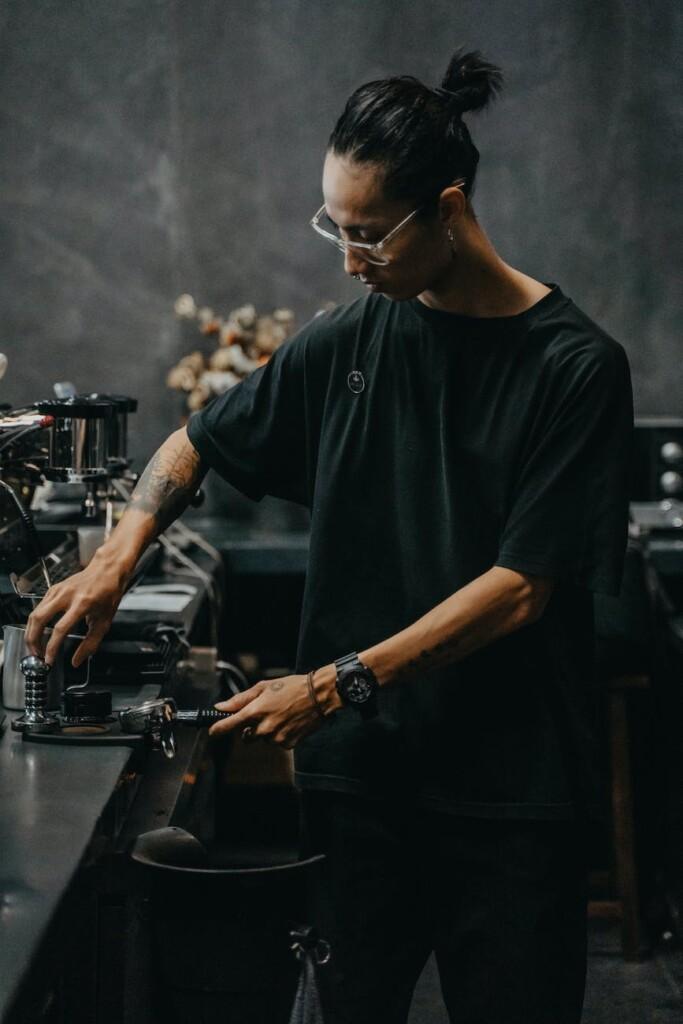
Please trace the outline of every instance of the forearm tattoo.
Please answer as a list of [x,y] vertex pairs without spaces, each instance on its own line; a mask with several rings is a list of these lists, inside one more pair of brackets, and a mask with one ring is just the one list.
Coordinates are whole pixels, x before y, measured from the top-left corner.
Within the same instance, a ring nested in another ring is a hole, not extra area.
[[437,643],[430,649],[423,650],[404,664],[396,674],[395,681],[407,681],[420,675],[448,665],[458,660],[462,655],[462,642],[460,638],[448,638]]
[[174,449],[166,445],[156,452],[146,467],[131,497],[129,508],[137,510],[154,516],[159,534],[163,532],[184,510],[195,493],[205,473],[199,455],[189,443],[180,441]]

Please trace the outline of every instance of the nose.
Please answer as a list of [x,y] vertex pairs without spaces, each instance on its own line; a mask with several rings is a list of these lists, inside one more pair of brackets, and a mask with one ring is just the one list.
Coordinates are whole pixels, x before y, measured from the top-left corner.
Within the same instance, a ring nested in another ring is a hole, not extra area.
[[357,275],[364,276],[369,263],[365,260],[360,251],[349,248],[344,252],[344,268],[346,273],[351,276]]

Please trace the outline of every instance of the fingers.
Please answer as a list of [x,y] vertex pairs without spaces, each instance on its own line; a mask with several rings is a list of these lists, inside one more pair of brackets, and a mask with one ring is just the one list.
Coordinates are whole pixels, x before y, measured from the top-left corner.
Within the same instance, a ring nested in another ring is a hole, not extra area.
[[[240,732],[249,726],[252,731],[251,735],[252,739],[266,739],[275,728],[274,723],[267,717],[259,717],[259,714],[263,715],[263,710],[254,701],[256,694],[241,710],[233,711],[230,706],[235,698],[214,706],[219,710],[231,710],[231,717],[213,724],[209,730],[209,735],[218,736],[235,731]],[[235,697],[243,697],[257,687],[253,687],[249,690]]]
[[292,736],[288,731],[278,730],[272,738],[273,742],[285,750],[293,750],[298,741],[301,737],[297,735]]
[[31,654],[41,656],[45,642],[45,628],[58,618],[43,657],[53,664],[65,637],[81,619],[87,619],[89,628],[86,641],[78,648],[71,663],[76,667],[95,651],[110,625],[123,592],[120,575],[115,569],[103,572],[92,564],[67,580],[50,588],[45,596],[29,617],[26,632],[26,645]]
[[110,621],[106,620],[95,623],[88,623],[88,632],[85,639],[79,644],[72,658],[72,667],[77,668],[96,652],[108,630],[110,625]]
[[310,702],[306,686],[306,676],[301,676],[297,681],[297,677],[291,677],[287,680],[261,681],[243,692],[215,705],[218,710],[231,712],[230,718],[214,724],[209,731],[212,736],[218,736],[235,731],[239,734],[249,727],[249,740],[261,740],[273,743],[290,750],[305,736],[320,726],[320,719]]
[[273,737],[274,742],[286,750],[293,750],[298,744],[302,740],[317,730],[320,725],[320,720],[317,716],[306,724],[294,729],[279,730]]
[[45,630],[60,612],[66,613],[53,629],[48,645],[49,654],[45,650],[45,658],[50,664],[54,660],[65,635],[84,614],[81,604],[74,606],[74,598],[71,588],[61,585],[56,585],[49,590],[28,618],[25,635],[27,649],[30,654],[41,657],[45,646]]
[[[255,723],[253,712],[250,708],[249,711],[244,710],[236,713],[234,711],[231,718],[222,720],[213,724],[209,729],[209,735],[214,736],[218,736],[226,734],[235,730],[243,729],[250,724],[254,727]],[[216,705],[217,710],[226,710],[225,705],[231,703],[228,701],[221,705]]]
[[57,655],[65,638],[73,628],[83,617],[83,610],[80,605],[67,610],[53,627],[45,652],[44,659],[50,665],[54,664]]
[[247,726],[241,733],[240,738],[243,743],[250,743],[255,741],[259,739],[259,737],[255,735],[255,730],[252,726]]
[[49,592],[36,607],[28,617],[25,635],[26,646],[30,654],[38,657],[42,657],[44,640],[43,635],[45,628],[59,609],[51,598],[51,592]]
[[258,721],[250,723],[247,727],[252,730],[251,734],[247,737],[242,736],[245,741],[252,742],[257,740],[282,746],[284,746],[290,734],[290,730],[282,727],[282,725],[272,718],[266,717]]
[[260,695],[264,688],[265,684],[263,682],[259,682],[248,689],[237,694],[225,701],[217,703],[213,706],[218,710],[231,712],[233,714],[240,711]]
[[318,719],[314,719],[304,726],[298,724],[294,726],[285,724],[276,718],[266,716],[259,719],[258,714],[261,709],[252,704],[233,714],[231,718],[216,723],[209,728],[209,736],[218,737],[234,732],[240,735],[248,728],[252,731],[243,740],[250,743],[258,740],[275,744],[287,750],[292,750],[298,742],[311,732],[315,731],[318,725]]

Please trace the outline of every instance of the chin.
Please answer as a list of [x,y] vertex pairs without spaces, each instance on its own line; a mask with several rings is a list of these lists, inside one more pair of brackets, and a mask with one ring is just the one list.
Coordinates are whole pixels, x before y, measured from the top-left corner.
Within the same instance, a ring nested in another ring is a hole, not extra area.
[[374,281],[371,288],[366,286],[368,293],[373,294],[381,294],[393,301],[405,301],[416,297],[424,291],[426,286],[422,283],[418,284],[411,282],[396,283],[387,281]]
[[388,298],[394,301],[405,301],[417,297],[424,289],[413,286],[405,285],[404,286],[382,287],[378,290]]

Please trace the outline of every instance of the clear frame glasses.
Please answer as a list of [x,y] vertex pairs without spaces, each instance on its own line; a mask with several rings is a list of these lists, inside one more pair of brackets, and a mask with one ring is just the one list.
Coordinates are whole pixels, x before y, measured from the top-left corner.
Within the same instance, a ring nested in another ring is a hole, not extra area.
[[322,237],[338,248],[344,255],[350,250],[359,252],[363,259],[375,265],[388,265],[391,261],[383,252],[384,248],[390,243],[402,228],[412,220],[421,208],[417,208],[410,213],[382,239],[378,243],[356,242],[350,242],[345,240],[333,230],[328,230],[320,225],[321,218],[327,213],[324,203],[310,222],[313,229]]
[[[311,220],[310,225],[318,234],[345,254],[350,250],[357,251],[366,261],[375,265],[386,266],[392,261],[385,255],[384,250],[395,237],[420,211],[423,207],[419,207],[412,211],[382,239],[375,243],[346,241],[340,235],[330,220],[331,231],[321,225],[321,219],[327,214],[324,203]],[[462,187],[465,183],[465,179],[458,179],[451,184],[456,187]]]

